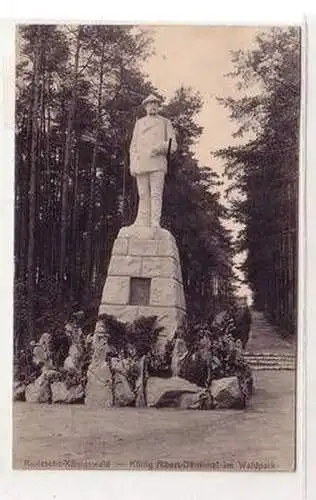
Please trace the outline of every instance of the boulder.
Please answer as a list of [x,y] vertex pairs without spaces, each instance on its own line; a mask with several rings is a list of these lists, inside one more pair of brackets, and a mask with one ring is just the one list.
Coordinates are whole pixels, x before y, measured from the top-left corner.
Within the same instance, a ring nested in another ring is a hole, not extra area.
[[136,381],[135,388],[136,398],[135,403],[135,407],[146,407],[147,405],[147,398],[146,389],[148,377],[147,372],[146,362],[146,358],[144,355],[139,362],[139,367],[140,373]]
[[106,355],[110,352],[110,348],[108,344],[107,339],[96,331],[92,341],[92,348],[93,352],[92,363],[95,364],[101,363],[101,362],[106,360]]
[[147,400],[146,396],[145,391],[142,387],[139,387],[136,393],[135,403],[135,407],[140,408],[146,407],[147,405]]
[[211,392],[213,399],[214,403],[214,407],[219,409],[240,408],[244,407],[244,399],[240,389],[239,383],[237,377],[233,376],[234,377],[227,377],[213,381],[211,385]]
[[114,374],[113,379],[114,406],[123,407],[130,406],[134,406],[135,400],[135,395],[129,385],[127,378],[121,373],[118,372]]
[[73,358],[71,356],[67,356],[67,357],[64,362],[64,368],[69,371],[76,370],[76,365]]
[[55,382],[51,385],[52,395],[52,403],[63,403],[67,404],[84,403],[84,390],[81,384],[80,384],[67,388],[65,382]]
[[32,403],[51,403],[51,388],[50,383],[48,379],[45,375],[45,373],[43,373],[33,382],[28,385],[25,390],[25,401]]
[[172,355],[171,366],[171,372],[173,376],[179,376],[182,363],[184,359],[187,355],[188,354],[188,350],[186,344],[184,340],[180,338],[179,338],[177,339],[176,339]]
[[59,381],[61,375],[59,371],[55,369],[52,369],[44,367],[42,369],[42,374],[45,379],[51,384],[52,382]]
[[15,381],[13,385],[13,401],[25,401],[25,391],[26,387],[25,386],[22,382],[18,381]]
[[[188,394],[193,396],[202,391],[204,389],[182,378],[175,376],[169,378],[149,377],[147,384],[147,405],[153,407],[186,407],[189,403],[185,401],[184,396],[185,394],[188,401]],[[190,405],[193,400],[191,399]]]
[[113,402],[112,383],[112,375],[109,367],[106,361],[102,361],[98,363],[91,363],[88,370],[87,377],[87,382],[85,390],[85,404],[90,407],[94,408],[98,408],[111,407]]
[[181,409],[204,410],[208,410],[213,409],[213,400],[212,396],[210,392],[206,390],[200,390],[199,392],[193,393],[185,393],[181,395],[179,402],[179,408]]
[[76,370],[80,371],[82,362],[83,354],[83,350],[81,345],[73,343],[70,347],[68,355],[64,363],[64,368],[67,370]]
[[33,347],[33,363],[39,366],[43,366],[47,369],[53,369],[53,363],[52,340],[52,335],[49,333],[43,333],[38,343],[30,342]]

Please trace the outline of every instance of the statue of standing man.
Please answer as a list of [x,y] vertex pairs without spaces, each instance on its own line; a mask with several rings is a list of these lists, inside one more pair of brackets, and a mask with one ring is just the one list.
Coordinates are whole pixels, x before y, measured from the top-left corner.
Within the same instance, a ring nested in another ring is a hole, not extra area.
[[139,198],[138,213],[134,224],[138,226],[153,227],[160,227],[164,182],[164,178],[167,171],[167,158],[168,154],[175,152],[177,148],[175,132],[170,120],[158,114],[159,104],[159,100],[155,95],[150,95],[142,103],[146,110],[146,116],[140,119],[136,122],[130,147],[130,169],[131,175],[136,177],[137,186]]

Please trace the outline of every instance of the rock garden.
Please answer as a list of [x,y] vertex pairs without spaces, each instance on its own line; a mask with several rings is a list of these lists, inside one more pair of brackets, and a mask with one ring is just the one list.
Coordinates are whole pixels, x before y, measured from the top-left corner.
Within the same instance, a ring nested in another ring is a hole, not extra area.
[[32,342],[28,353],[20,352],[19,366],[24,363],[24,370],[15,371],[13,394],[14,400],[36,403],[85,404],[90,407],[145,407],[205,410],[232,408],[241,409],[246,407],[253,390],[253,380],[251,370],[245,359],[241,341],[226,333],[220,323],[207,321],[191,326],[183,324],[171,341],[164,339],[164,332],[156,317],[141,317],[132,323],[123,323],[108,315],[99,316],[94,334],[90,334],[82,327],[84,314],[80,312],[73,315],[62,332],[43,333],[37,342]]

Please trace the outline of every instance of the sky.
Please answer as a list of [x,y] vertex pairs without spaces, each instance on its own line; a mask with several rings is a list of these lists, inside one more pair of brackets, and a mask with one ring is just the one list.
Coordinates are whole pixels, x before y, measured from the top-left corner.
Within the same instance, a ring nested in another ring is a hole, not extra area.
[[230,52],[238,49],[249,50],[255,45],[255,37],[259,29],[254,27],[240,27],[178,26],[160,26],[151,28],[154,38],[155,54],[144,64],[144,68],[153,84],[160,90],[167,100],[180,85],[189,86],[199,91],[204,102],[203,108],[198,118],[199,123],[205,128],[196,150],[197,155],[203,165],[212,163],[212,167],[220,170],[220,166],[210,157],[210,151],[232,144],[232,135],[237,125],[231,122],[225,109],[217,103],[216,97],[237,96],[237,91],[233,80],[224,76],[233,68]]
[[[203,133],[195,148],[196,156],[202,166],[210,166],[220,174],[224,172],[222,161],[212,158],[211,152],[230,145],[237,144],[241,141],[231,136],[238,126],[229,119],[227,110],[217,102],[216,97],[236,97],[238,93],[235,82],[226,76],[233,68],[231,60],[231,50],[251,50],[255,45],[255,38],[257,33],[263,30],[263,27],[221,26],[170,26],[162,26],[150,27],[154,41],[155,55],[145,62],[144,69],[152,83],[161,91],[167,101],[177,88],[182,85],[192,87],[200,92],[203,102],[203,109],[196,119],[203,128]],[[239,294],[245,294],[250,297],[251,293],[248,287],[242,286]],[[228,222],[227,226],[236,233],[238,226]],[[238,256],[235,263],[239,265],[245,256]]]

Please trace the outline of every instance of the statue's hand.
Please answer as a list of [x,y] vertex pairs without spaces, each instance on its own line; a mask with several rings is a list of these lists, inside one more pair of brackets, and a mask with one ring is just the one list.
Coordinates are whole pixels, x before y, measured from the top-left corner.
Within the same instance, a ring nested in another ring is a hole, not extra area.
[[152,151],[152,156],[166,155],[165,154],[167,153],[168,149],[168,144],[166,141],[163,143],[158,147],[153,148]]
[[139,160],[139,159],[138,155],[132,155],[130,159],[130,174],[134,177],[136,174],[136,166]]

